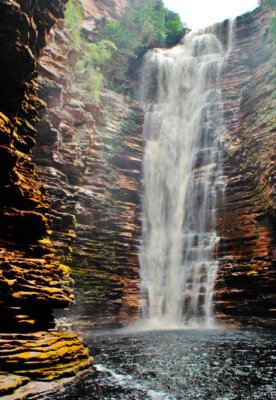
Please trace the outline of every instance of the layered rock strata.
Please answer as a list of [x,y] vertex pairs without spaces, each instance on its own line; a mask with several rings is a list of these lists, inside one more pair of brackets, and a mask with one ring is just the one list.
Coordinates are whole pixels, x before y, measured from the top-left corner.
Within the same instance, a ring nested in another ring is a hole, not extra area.
[[233,38],[233,47],[228,60],[225,64],[222,79],[223,98],[225,114],[226,130],[224,141],[225,148],[224,157],[224,166],[227,182],[223,204],[218,222],[220,234],[222,238],[219,253],[221,261],[217,279],[216,306],[219,318],[228,323],[247,325],[269,326],[275,322],[275,211],[276,207],[275,190],[276,173],[275,175],[275,120],[276,116],[275,83],[275,46],[269,34],[268,29],[272,15],[270,11],[260,7],[254,11],[237,18]]
[[[140,225],[140,212],[142,132],[143,117],[137,103],[108,89],[104,89],[99,103],[95,103],[85,87],[85,80],[74,75],[74,68],[77,58],[75,51],[71,49],[70,32],[61,21],[51,35],[51,40],[40,61],[39,70],[39,94],[47,104],[47,108],[41,112],[41,118],[37,126],[38,134],[38,144],[33,151],[39,175],[45,186],[52,201],[51,211],[47,214],[53,234],[52,238],[60,256],[72,264],[76,283],[76,304],[72,309],[71,314],[76,315],[84,324],[109,325],[121,323],[137,313],[139,299],[138,280],[138,260]],[[68,244],[73,251],[68,254]]]
[[[39,123],[38,145],[34,151],[39,173],[54,203],[48,215],[55,245],[60,256],[71,259],[75,271],[78,305],[73,308],[73,316],[91,326],[91,315],[96,326],[123,323],[138,313],[138,254],[140,227],[141,160],[142,146],[141,136],[143,117],[135,103],[107,89],[103,92],[100,105],[93,102],[74,80],[72,73],[77,56],[70,48],[70,33],[60,21],[57,28],[52,34],[51,43],[44,52],[39,68],[40,76],[39,80],[40,96],[49,104]],[[274,310],[275,264],[273,223],[275,216],[275,199],[274,140],[275,123],[273,115],[275,96],[273,92],[273,45],[268,33],[271,13],[263,8],[259,8],[253,12],[238,18],[233,34],[232,50],[222,72],[222,85],[226,128],[223,140],[225,146],[224,165],[227,182],[223,205],[219,211],[218,228],[222,239],[218,251],[220,261],[215,296],[217,318],[228,324],[271,325]],[[120,3],[121,8],[115,12],[116,1],[109,6],[89,1],[84,4],[88,22],[94,24],[91,34],[103,16],[122,14],[125,4]],[[225,46],[229,46],[228,33],[229,23],[219,25],[218,34]],[[72,246],[74,252],[68,255],[68,245]]]
[[[32,347],[36,360],[46,359],[44,349],[37,347],[32,336],[28,332],[47,329],[53,326],[52,309],[69,305],[73,299],[72,291],[69,287],[70,282],[69,269],[54,259],[54,251],[47,215],[51,203],[39,178],[30,152],[36,141],[36,131],[34,125],[38,119],[38,109],[46,105],[38,96],[35,69],[42,49],[45,45],[51,28],[58,18],[62,17],[65,1],[17,1],[2,0],[0,4],[0,34],[1,56],[0,82],[2,91],[0,102],[0,157],[1,161],[0,184],[0,335],[1,342],[0,357],[1,370],[21,376],[21,378],[4,376],[0,379],[9,383],[6,389],[1,388],[1,394],[27,382],[33,375],[28,368],[23,370],[16,367],[20,361],[20,332],[25,332],[24,345]],[[81,350],[72,357],[69,355],[63,358],[57,356],[59,347],[66,349],[65,338],[62,333],[57,333],[51,356],[53,369],[56,360],[58,366],[54,378],[73,373],[72,363],[77,364],[78,356],[81,363],[86,359],[86,365],[90,364],[88,354]],[[84,343],[74,336],[74,345],[81,349]],[[3,361],[9,351],[14,359],[9,364]],[[44,372],[40,373],[36,362],[36,378],[43,378]],[[14,340],[8,340],[12,333]]]
[[0,334],[0,368],[5,371],[9,371],[20,377],[43,381],[50,381],[73,375],[80,370],[90,365],[89,352],[85,344],[72,333],[44,332],[29,334]]

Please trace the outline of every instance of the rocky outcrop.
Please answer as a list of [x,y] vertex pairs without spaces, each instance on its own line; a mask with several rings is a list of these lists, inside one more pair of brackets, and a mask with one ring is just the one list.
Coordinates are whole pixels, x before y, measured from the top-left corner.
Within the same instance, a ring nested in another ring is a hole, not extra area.
[[[0,336],[5,343],[0,347],[1,371],[10,372],[12,376],[5,375],[1,380],[10,382],[7,391],[26,383],[29,377],[34,377],[29,372],[17,367],[20,363],[20,332],[25,332],[24,346],[32,346],[36,360],[44,359],[42,348],[36,347],[33,336],[27,332],[47,329],[53,326],[52,309],[69,305],[73,299],[72,291],[69,287],[70,282],[69,269],[54,259],[54,250],[47,215],[50,205],[49,197],[45,194],[45,190],[38,178],[36,169],[32,159],[31,150],[36,140],[36,130],[34,126],[38,119],[38,109],[46,104],[37,95],[36,71],[37,61],[46,42],[51,28],[58,18],[63,17],[64,0],[54,1],[15,1],[3,0],[0,4],[0,32],[1,56],[0,82],[2,91],[0,102],[0,153],[1,161],[0,184],[0,222],[1,226],[0,239]],[[87,366],[90,362],[87,353],[83,352],[81,357],[76,351],[75,356],[55,357],[56,347],[53,345],[51,361],[52,368],[56,362],[56,377],[75,373],[71,363],[77,364],[78,357],[81,364],[85,358]],[[65,335],[57,333],[57,345],[65,348]],[[44,372],[35,366],[37,379],[43,378]],[[79,348],[84,345],[76,336],[73,343]],[[4,361],[7,353],[13,358],[9,365]],[[3,331],[7,335],[13,335],[13,340],[8,340],[11,336],[4,336]],[[44,339],[47,342],[47,333]]]
[[83,342],[73,333],[43,332],[29,334],[0,334],[0,366],[1,370],[11,372],[19,377],[27,377],[27,381],[31,379],[43,381],[50,381],[73,375],[82,369],[87,368],[90,364],[89,351]]
[[92,20],[97,21],[101,20],[105,18],[114,18],[119,19],[124,17],[126,9],[136,6],[142,3],[143,0],[80,0],[82,4],[85,11],[85,15],[87,20]]
[[102,1],[98,0],[81,0],[85,13],[87,20],[90,17],[95,20],[101,20],[106,17],[116,18],[120,18],[124,14],[125,8],[131,3],[127,0],[106,0]]
[[43,182],[52,201],[52,208],[47,214],[52,232],[52,238],[57,254],[72,265],[76,288],[76,304],[70,309],[70,316],[77,317],[80,323],[98,326],[120,324],[137,314],[139,293],[138,286],[138,253],[140,229],[140,202],[141,180],[142,130],[143,117],[137,103],[109,89],[104,89],[99,103],[93,101],[90,93],[85,88],[85,80],[80,78],[75,79],[73,71],[77,56],[70,46],[70,32],[60,20],[56,29],[52,31],[50,43],[42,55],[39,66],[39,95],[47,104],[47,108],[41,112],[40,120],[36,127],[38,131],[38,141],[34,151],[34,156],[40,178]]
[[275,105],[275,46],[268,32],[272,13],[261,7],[254,11],[237,18],[234,34],[233,49],[224,68],[222,79],[226,127],[224,165],[227,184],[219,220],[219,230],[222,238],[219,253],[221,260],[217,281],[216,303],[219,318],[228,323],[237,324],[269,326],[275,322],[275,211],[276,206],[275,195]]
[[[71,291],[68,287],[68,271],[53,260],[53,248],[50,236],[48,221],[45,215],[47,210],[50,206],[50,199],[45,195],[45,191],[39,180],[30,153],[31,149],[35,143],[36,131],[33,126],[38,116],[38,109],[44,103],[37,97],[37,86],[34,80],[35,76],[34,70],[41,49],[45,45],[48,33],[56,18],[61,16],[64,3],[60,1],[54,7],[50,1],[48,7],[42,6],[37,8],[31,1],[26,4],[4,1],[1,5],[1,16],[2,46],[8,53],[1,54],[5,68],[1,68],[0,80],[4,87],[5,96],[1,97],[1,112],[0,116],[1,138],[1,159],[3,166],[1,170],[1,204],[0,221],[1,225],[0,242],[1,249],[0,280],[1,301],[0,306],[11,306],[18,311],[14,314],[22,314],[18,310],[34,303],[37,307],[44,306],[50,309],[71,303],[72,299]],[[11,36],[7,41],[6,32]],[[6,322],[5,329],[10,329]],[[20,322],[20,318],[16,318],[16,322]],[[1,318],[5,318],[1,311]]]

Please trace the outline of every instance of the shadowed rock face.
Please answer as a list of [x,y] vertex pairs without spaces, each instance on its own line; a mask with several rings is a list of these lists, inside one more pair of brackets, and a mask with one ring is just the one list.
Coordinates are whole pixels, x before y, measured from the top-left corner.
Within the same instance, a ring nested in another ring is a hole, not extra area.
[[[38,110],[44,104],[37,95],[36,68],[38,56],[45,45],[50,30],[57,18],[62,17],[65,0],[53,1],[14,1],[2,0],[0,4],[0,36],[1,56],[0,83],[2,92],[0,103],[0,154],[1,162],[0,185],[0,340],[2,344],[0,349],[1,371],[14,372],[19,359],[16,354],[20,352],[20,337],[13,332],[26,332],[24,339],[24,346],[31,346],[38,360],[47,358],[36,346],[36,342],[28,332],[47,329],[53,326],[52,309],[68,306],[73,300],[72,291],[69,287],[70,282],[69,269],[53,259],[54,253],[46,211],[50,208],[50,201],[42,184],[38,179],[36,169],[31,156],[31,150],[36,140],[36,130],[33,125],[38,119]],[[86,360],[86,365],[89,364],[87,351],[81,350],[82,342],[72,334],[72,340],[82,355],[67,356],[62,359],[53,379],[68,373],[73,374],[74,372],[70,363],[74,361],[76,369],[78,359]],[[57,347],[66,351],[66,345],[63,333],[54,333],[56,344],[52,348],[52,365],[56,364],[54,354]],[[8,388],[1,384],[1,393],[10,392],[13,388],[25,383],[28,379],[10,378]],[[27,371],[16,371],[20,375],[31,377],[42,378],[39,365],[35,363],[32,368],[37,372],[32,375]],[[14,360],[9,363],[9,350]],[[48,340],[46,332],[44,336],[45,344]],[[49,342],[49,349],[53,345]],[[26,353],[27,359],[30,353]]]
[[[5,68],[1,68],[0,75],[0,80],[4,87],[0,105],[1,112],[0,116],[1,142],[0,149],[3,166],[1,170],[0,185],[1,194],[0,199],[0,222],[1,226],[0,241],[1,250],[0,255],[0,308],[13,307],[10,314],[0,312],[0,320],[4,317],[6,331],[10,329],[7,321],[12,319],[12,315],[16,316],[22,314],[21,309],[30,309],[42,306],[50,310],[54,307],[63,307],[72,302],[73,297],[69,288],[69,270],[60,266],[58,262],[53,261],[53,250],[46,212],[50,205],[50,200],[45,194],[45,190],[38,180],[35,168],[30,153],[36,139],[36,131],[33,125],[38,116],[38,109],[44,104],[37,95],[37,85],[34,79],[36,75],[34,71],[40,51],[46,42],[47,35],[56,18],[62,15],[64,2],[49,2],[49,6],[34,7],[34,2],[23,2],[23,6],[15,2],[3,1],[0,6],[1,10],[0,26],[2,34],[0,38],[2,47],[5,51],[1,55]],[[17,316],[14,325],[18,324],[18,331],[22,323],[26,327],[28,319]],[[22,60],[27,53],[30,57]],[[10,52],[6,53],[8,47]],[[34,325],[32,321],[30,328]]]
[[[27,96],[28,91],[33,89],[27,84],[34,76],[34,68],[36,64],[36,58],[46,43],[48,34],[56,19],[63,16],[63,6],[67,0],[47,1],[47,5],[41,6],[37,5],[35,1],[31,0],[20,0],[16,1],[2,0],[0,5],[1,25],[1,52],[0,59],[1,65],[0,82],[2,91],[0,103],[1,111],[9,113],[17,111],[24,96]],[[20,26],[20,30],[15,28]]]
[[219,253],[221,264],[217,279],[216,303],[219,316],[227,323],[264,326],[273,324],[275,320],[275,198],[275,91],[275,45],[267,32],[272,13],[259,7],[254,11],[238,18],[234,35],[233,50],[224,69],[221,83],[223,91],[226,127],[224,165],[227,182],[226,190],[218,224],[220,234],[222,238]]

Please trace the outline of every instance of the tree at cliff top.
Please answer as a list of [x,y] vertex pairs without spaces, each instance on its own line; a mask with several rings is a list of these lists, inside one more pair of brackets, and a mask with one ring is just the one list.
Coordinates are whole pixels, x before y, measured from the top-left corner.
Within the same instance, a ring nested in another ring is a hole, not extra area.
[[183,37],[187,29],[182,22],[178,14],[171,11],[164,7],[163,1],[157,0],[151,0],[133,9],[122,21],[112,20],[108,20],[104,29],[100,36],[108,38],[116,43],[117,47],[122,50],[127,49],[133,51],[135,55],[145,53],[148,49],[155,47],[170,47],[178,43]]
[[[133,75],[133,72],[139,70],[142,63],[143,57],[149,49],[157,47],[170,47],[178,43],[184,36],[187,29],[180,19],[179,15],[165,8],[162,0],[149,0],[136,7],[129,12],[122,21],[114,20],[107,20],[104,28],[100,34],[100,38],[106,38],[112,41],[116,44],[118,51],[113,58],[113,70],[111,75],[113,80],[113,87],[122,90],[129,78],[129,74]],[[122,74],[122,65],[125,65],[125,69]]]

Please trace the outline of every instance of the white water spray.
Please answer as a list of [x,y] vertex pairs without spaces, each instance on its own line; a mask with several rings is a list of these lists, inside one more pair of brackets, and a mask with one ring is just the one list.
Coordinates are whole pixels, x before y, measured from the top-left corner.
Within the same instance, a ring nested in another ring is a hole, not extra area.
[[140,258],[141,270],[141,288],[143,299],[143,318],[149,326],[163,329],[189,326],[210,327],[213,323],[212,296],[218,263],[215,259],[215,250],[218,238],[215,227],[218,195],[223,184],[220,155],[220,138],[223,128],[221,93],[218,87],[223,51],[221,44],[213,34],[202,34],[198,35],[191,33],[186,38],[184,43],[169,50],[156,49],[147,54],[143,74],[143,94],[142,98],[145,114],[144,133],[145,146],[144,163],[144,184],[145,188],[143,210],[143,235]]

